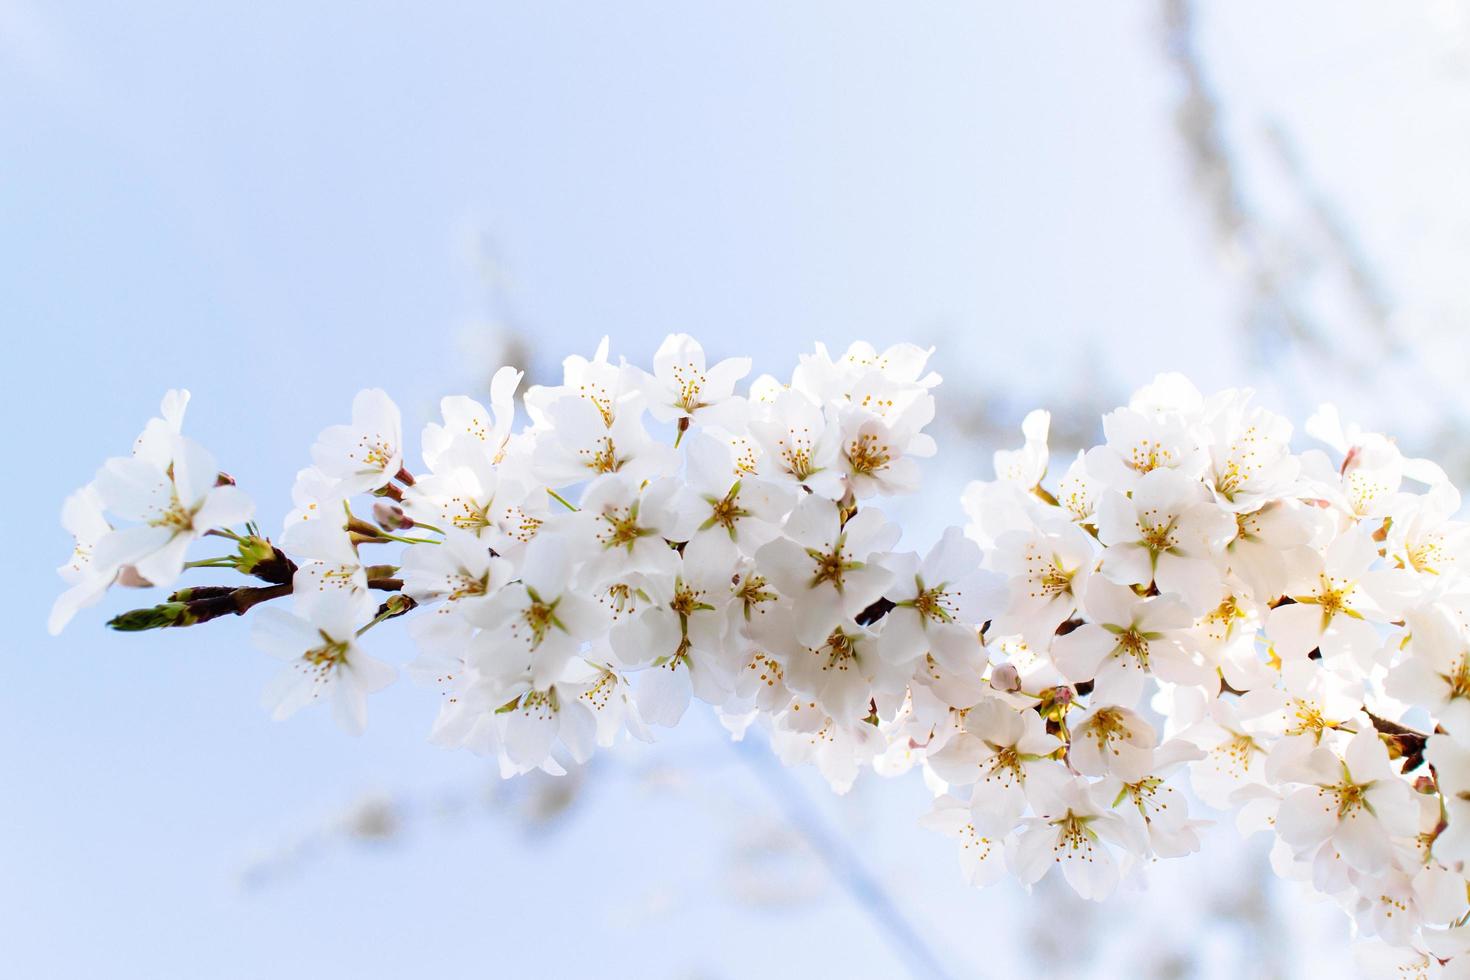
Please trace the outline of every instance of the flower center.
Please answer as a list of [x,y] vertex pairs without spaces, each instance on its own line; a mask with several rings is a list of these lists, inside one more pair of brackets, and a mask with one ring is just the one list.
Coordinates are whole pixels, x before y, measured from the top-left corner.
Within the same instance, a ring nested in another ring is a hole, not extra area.
[[807,479],[819,470],[814,462],[810,429],[804,427],[799,435],[793,430],[788,430],[788,438],[778,440],[778,453],[791,476],[799,482]]
[[824,582],[829,582],[836,591],[842,592],[842,576],[861,565],[860,561],[847,561],[842,553],[842,542],[838,541],[831,551],[818,551],[814,548],[807,548],[807,552],[814,564],[811,574],[810,588],[816,588]]
[[673,367],[673,374],[677,393],[675,405],[689,414],[706,405],[700,399],[700,393],[705,380],[704,374],[691,365]]
[[595,448],[584,448],[577,451],[584,458],[583,464],[586,468],[599,475],[620,470],[623,461],[617,457],[615,446],[611,436],[602,436],[595,444]]
[[625,508],[609,507],[604,509],[601,515],[604,525],[597,534],[598,540],[608,549],[621,547],[630,550],[638,539],[652,533],[648,530],[637,525],[637,507],[635,505]]
[[314,667],[319,675],[324,675],[338,665],[347,662],[348,643],[335,640],[324,631],[317,630],[324,642],[322,646],[307,650],[303,655],[303,660]]
[[888,467],[892,457],[891,448],[888,444],[880,442],[878,435],[871,433],[862,433],[850,442],[845,452],[852,472],[859,475],[869,475]]
[[1125,655],[1133,658],[1142,669],[1149,670],[1149,645],[1147,637],[1135,627],[1131,626],[1118,635],[1118,650]]

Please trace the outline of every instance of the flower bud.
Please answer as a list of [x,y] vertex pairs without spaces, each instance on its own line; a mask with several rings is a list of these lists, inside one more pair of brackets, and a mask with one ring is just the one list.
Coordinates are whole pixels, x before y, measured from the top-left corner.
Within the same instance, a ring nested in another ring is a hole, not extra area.
[[1013,664],[1003,663],[994,666],[991,675],[990,684],[994,690],[1005,692],[1013,692],[1020,689],[1021,683],[1018,670]]
[[372,510],[374,519],[383,530],[392,531],[411,528],[416,524],[412,518],[408,517],[401,506],[386,500],[379,500],[374,502]]
[[107,626],[117,631],[141,631],[189,624],[188,605],[183,602],[169,602],[157,606],[129,611],[119,615],[108,621]]
[[116,584],[130,588],[150,588],[153,584],[139,573],[135,566],[130,564],[121,566],[116,579]]

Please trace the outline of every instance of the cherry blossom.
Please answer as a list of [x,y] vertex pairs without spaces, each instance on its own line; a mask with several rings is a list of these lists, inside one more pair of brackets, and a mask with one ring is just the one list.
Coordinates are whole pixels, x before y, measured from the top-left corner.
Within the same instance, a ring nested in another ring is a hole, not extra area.
[[378,388],[358,393],[349,424],[326,428],[281,505],[285,531],[272,541],[253,523],[250,501],[181,430],[188,392],[171,391],[128,455],[108,460],[93,482],[67,499],[61,518],[74,544],[48,624],[54,633],[118,584],[166,588],[155,605],[114,615],[116,630],[187,627],[248,617],[257,643],[287,663],[264,700],[278,718],[327,695],[347,731],[363,729],[367,699],[396,673],[361,650],[362,636],[402,617],[417,651],[405,671],[435,698],[424,722],[433,743],[488,755],[506,778],[533,770],[561,776],[594,755],[711,709],[733,738],[764,736],[783,763],[812,765],[840,793],[869,771],[886,777],[917,769],[937,801],[922,823],[954,839],[965,879],[982,886],[1008,873],[1030,887],[1052,869],[1088,900],[1143,883],[1152,864],[1198,851],[1204,824],[1232,813],[1239,830],[1273,835],[1272,866],[1336,901],[1365,941],[1362,961],[1375,967],[1470,975],[1470,666],[1470,525],[1458,519],[1462,499],[1440,468],[1322,408],[1304,428],[1326,448],[1296,448],[1292,425],[1240,388],[1206,396],[1179,375],[1161,375],[1103,418],[1102,445],[1053,447],[1050,412],[1027,413],[1019,445],[993,454],[994,475],[964,488],[964,527],[926,529],[915,508],[886,509],[920,490],[936,407],[928,349],[855,343],[836,356],[820,345],[785,374],[754,379],[743,356],[709,365],[699,342],[680,333],[661,344],[649,370],[610,356],[610,343],[564,361],[561,382],[518,393],[520,371],[496,371],[485,404],[450,395],[422,431],[420,474],[408,472],[398,407]]
[[357,643],[358,629],[370,618],[371,608],[361,597],[350,593],[327,593],[299,602],[295,613],[272,607],[263,608],[256,616],[252,635],[258,646],[287,665],[265,691],[262,701],[279,721],[326,695],[332,699],[334,717],[347,734],[359,735],[366,726],[366,697],[391,683],[396,673],[392,667],[364,653]]

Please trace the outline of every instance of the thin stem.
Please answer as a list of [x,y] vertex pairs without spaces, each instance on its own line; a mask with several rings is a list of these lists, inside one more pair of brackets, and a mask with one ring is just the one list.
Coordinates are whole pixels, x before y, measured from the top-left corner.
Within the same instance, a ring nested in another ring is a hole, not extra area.
[[408,537],[400,536],[385,532],[379,531],[377,538],[407,544],[439,544],[440,542],[433,539],[426,538]]
[[184,563],[184,568],[210,568],[233,567],[236,563],[236,559],[231,556],[219,556],[219,557],[189,561]]
[[384,609],[380,612],[370,621],[356,631],[356,636],[360,637],[373,627],[387,619],[397,614],[398,610],[386,608],[386,603]]
[[546,492],[554,499],[560,503],[570,511],[576,512],[580,509],[568,501],[553,489],[547,486]]

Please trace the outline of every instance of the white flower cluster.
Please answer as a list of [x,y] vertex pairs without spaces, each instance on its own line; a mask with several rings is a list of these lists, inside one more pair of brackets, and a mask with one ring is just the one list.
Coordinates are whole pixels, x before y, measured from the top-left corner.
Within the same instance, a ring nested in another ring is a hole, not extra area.
[[[788,383],[763,375],[737,396],[748,359],[709,364],[695,340],[678,334],[659,347],[651,373],[597,353],[565,360],[562,384],[524,393],[525,426],[516,428],[518,372],[497,373],[489,406],[451,397],[422,436],[422,471],[406,468],[399,410],[381,390],[360,392],[349,423],[324,430],[293,490],[294,509],[275,545],[247,524],[251,505],[179,429],[187,396],[172,393],[129,457],[111,460],[62,513],[77,545],[52,630],[115,583],[173,586],[192,540],[211,533],[238,551],[186,565],[240,570],[270,585],[180,589],[163,605],[117,617],[118,629],[190,625],[290,595],[293,607],[254,610],[256,640],[287,664],[265,699],[278,718],[327,695],[348,731],[365,725],[366,695],[392,681],[394,670],[361,652],[362,633],[405,612],[420,653],[407,672],[443,694],[433,740],[495,756],[504,775],[586,761],[597,746],[678,723],[694,696],[712,705],[735,734],[759,719],[785,762],[813,762],[840,792],[868,765],[887,775],[919,767],[938,798],[929,823],[957,837],[968,878],[981,885],[1008,871],[1029,885],[1055,866],[1081,896],[1099,900],[1151,861],[1195,852],[1200,828],[1179,780],[1210,807],[1237,811],[1240,828],[1274,833],[1276,869],[1336,898],[1355,919],[1372,967],[1470,975],[1466,866],[1470,840],[1470,526],[1455,520],[1460,498],[1439,469],[1321,410],[1306,429],[1328,449],[1293,452],[1291,424],[1234,390],[1205,398],[1180,376],[1162,376],[1103,420],[1105,443],[1080,454],[1048,488],[1048,414],[1028,415],[1023,448],[995,454],[996,479],[967,489],[968,528],[947,530],[925,555],[896,550],[900,534],[874,501],[915,491],[935,409],[927,352],[911,345],[802,356]],[[351,509],[371,494],[372,523]]]

